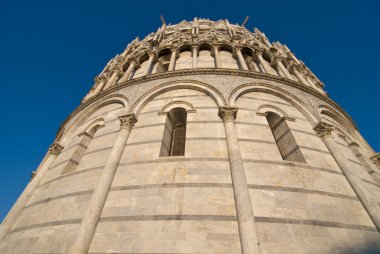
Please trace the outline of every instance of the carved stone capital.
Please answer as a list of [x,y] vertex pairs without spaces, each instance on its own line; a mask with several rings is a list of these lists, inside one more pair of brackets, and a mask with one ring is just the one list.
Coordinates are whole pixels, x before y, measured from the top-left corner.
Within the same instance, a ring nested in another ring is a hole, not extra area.
[[292,63],[288,69],[288,71],[292,74],[294,74],[297,70],[298,72],[298,66],[294,63]]
[[157,54],[157,52],[153,51],[152,50],[149,54],[149,58],[153,57],[152,58],[154,62],[155,61],[158,59]]
[[134,125],[137,121],[137,120],[134,114],[126,114],[128,115],[119,116],[118,118],[120,122],[120,128],[126,128],[130,130]]
[[219,116],[223,121],[224,122],[234,122],[234,121],[236,118],[237,113],[238,109],[237,107],[220,107],[219,110],[218,114]]
[[317,86],[322,89],[326,86],[325,85],[323,82],[319,81],[316,83],[316,87]]
[[64,147],[56,142],[55,142],[49,147],[49,151],[50,155],[58,156],[60,154]]
[[102,82],[107,80],[106,77],[102,76],[98,76],[95,78],[95,82],[98,84]]
[[124,73],[121,66],[118,66],[114,68],[113,72],[116,73],[117,73],[118,78],[119,77],[123,75]]
[[235,46],[234,48],[237,53],[238,51],[241,52],[242,48],[242,46]]
[[259,55],[260,55],[263,53],[257,50],[255,50],[252,55],[252,59],[257,62],[259,61]]
[[29,180],[33,180],[34,178],[37,174],[37,172],[36,171],[32,171],[31,174],[31,179]]
[[334,129],[335,128],[331,125],[323,122],[319,122],[314,128],[314,129],[318,135],[319,135],[321,139],[323,139],[327,138],[332,137],[332,132]]
[[278,66],[278,62],[280,60],[276,57],[274,57],[271,62],[270,65],[275,68],[279,67]]
[[124,60],[126,60],[124,56],[120,55],[115,59],[118,64],[120,64],[124,62],[126,61]]
[[370,159],[380,170],[380,153],[376,153],[376,154],[370,157]]

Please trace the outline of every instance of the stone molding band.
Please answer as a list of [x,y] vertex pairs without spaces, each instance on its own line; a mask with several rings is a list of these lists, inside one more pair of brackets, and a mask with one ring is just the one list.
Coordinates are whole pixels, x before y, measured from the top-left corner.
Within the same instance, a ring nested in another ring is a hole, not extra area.
[[[274,76],[269,74],[262,73],[256,72],[248,72],[239,70],[227,69],[208,69],[191,69],[177,70],[169,72],[159,73],[141,77],[130,80],[120,83],[105,90],[83,102],[67,117],[61,125],[59,132],[72,118],[89,105],[99,100],[104,97],[113,93],[123,88],[151,80],[155,80],[163,78],[174,77],[178,76],[183,78],[183,75],[217,74],[226,75],[232,75],[255,78],[279,82],[297,88],[301,90],[309,93],[315,96],[330,105],[334,108],[339,112],[343,114],[345,118],[349,121],[352,126],[356,129],[356,125],[347,113],[336,103],[326,96],[318,92],[314,89],[301,83],[286,78]],[[190,83],[194,82],[196,83],[199,81],[193,80],[175,80],[179,83],[183,82]],[[224,102],[226,106],[226,101],[224,101]],[[168,81],[169,83],[172,81]]]
[[[163,221],[167,220],[178,221],[184,221],[188,220],[197,221],[207,221],[205,220],[214,221],[236,221],[236,216],[218,215],[143,215],[139,216],[121,216],[105,217],[101,217],[99,221],[101,223],[113,222],[130,221]],[[353,224],[344,223],[327,221],[313,220],[293,219],[288,218],[266,217],[255,216],[256,221],[259,223],[288,224],[292,224],[314,226],[328,227],[337,228],[357,230],[364,231],[377,232],[377,229],[375,227]],[[8,233],[15,233],[26,230],[48,227],[64,225],[68,225],[77,224],[81,223],[81,219],[73,219],[67,220],[53,221],[25,226],[13,229]]]
[[336,222],[325,221],[313,220],[291,219],[287,218],[265,217],[256,217],[257,222],[262,223],[288,224],[308,225],[313,226],[329,227],[336,228],[340,228],[358,230],[364,231],[377,232],[377,230],[375,227],[360,225],[344,223]]
[[[134,185],[119,186],[115,186],[110,189],[111,192],[116,191],[139,190],[143,189],[170,188],[232,188],[232,183],[172,183],[170,184],[166,183],[161,184]],[[327,196],[345,199],[359,201],[358,197],[348,195],[330,192],[324,191],[301,188],[289,187],[266,185],[248,184],[248,189],[267,190],[289,192],[303,193],[310,194]],[[36,201],[26,206],[25,205],[25,209],[36,205],[46,203],[55,200],[84,195],[92,194],[94,190],[86,190],[84,191],[79,191],[51,197],[41,200]]]
[[[160,158],[156,160],[138,161],[118,164],[121,166],[134,165],[147,164],[165,162],[191,161],[223,161],[227,162],[229,160],[226,158],[194,158],[176,157],[175,159],[165,158]],[[306,164],[298,164],[287,162],[277,161],[261,160],[243,159],[244,162],[249,163],[256,163],[269,164],[287,166],[297,167],[302,168],[316,170],[333,174],[339,175],[343,175],[341,172],[329,169],[317,167],[310,166]],[[52,179],[40,184],[38,187],[40,187],[50,183],[61,179],[88,172],[94,170],[101,170],[105,166],[98,166],[89,168],[74,172],[68,173]]]

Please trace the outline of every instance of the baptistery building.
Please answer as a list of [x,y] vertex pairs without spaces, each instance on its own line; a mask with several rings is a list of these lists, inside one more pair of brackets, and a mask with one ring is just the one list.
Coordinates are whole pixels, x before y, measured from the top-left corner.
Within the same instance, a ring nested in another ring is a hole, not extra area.
[[232,24],[225,20],[196,19],[173,25],[165,23],[155,32],[142,39],[136,38],[124,50],[109,61],[79,105],[64,121],[39,167],[34,171],[30,182],[2,223],[0,229],[0,253],[67,253],[72,254],[143,253],[350,253],[380,253],[380,154],[376,153],[362,137],[350,116],[326,94],[323,84],[304,63],[295,56],[286,45],[276,42],[271,43],[261,30],[250,31],[244,26]]

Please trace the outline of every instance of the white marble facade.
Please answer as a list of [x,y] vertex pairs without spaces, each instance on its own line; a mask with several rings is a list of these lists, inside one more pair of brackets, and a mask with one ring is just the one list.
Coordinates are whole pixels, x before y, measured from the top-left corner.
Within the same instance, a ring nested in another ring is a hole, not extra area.
[[257,29],[253,32],[225,20],[215,21],[196,19],[173,25],[164,25],[141,41],[136,39],[119,55],[112,59],[96,78],[95,83],[80,105],[63,123],[53,144],[25,190],[0,226],[0,253],[245,253],[356,253],[380,250],[380,158],[361,136],[350,117],[325,94],[323,83],[284,45],[278,42],[272,43]]

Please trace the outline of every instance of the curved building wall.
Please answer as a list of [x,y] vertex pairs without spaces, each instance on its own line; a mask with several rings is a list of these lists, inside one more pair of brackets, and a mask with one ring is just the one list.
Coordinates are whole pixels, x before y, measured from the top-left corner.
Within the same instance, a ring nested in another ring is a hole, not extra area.
[[[373,151],[360,135],[348,115],[326,96],[321,87],[309,80],[315,78],[293,70],[292,75],[273,61],[252,56],[239,58],[239,49],[229,53],[224,46],[214,48],[197,44],[192,50],[200,48],[199,52],[173,50],[169,55],[147,56],[142,63],[130,61],[121,74],[114,68],[107,78],[98,78],[94,86],[81,104],[62,125],[56,140],[63,147],[57,153],[52,146],[33,179],[3,222],[0,233],[0,253],[106,253],[347,253],[354,250],[379,250],[380,235],[376,214],[379,210],[380,180],[377,165],[371,161]],[[175,107],[186,111],[185,132],[185,154],[181,156],[163,156],[161,152],[163,142],[171,142],[175,134],[170,129],[175,123],[170,114]],[[258,37],[259,45],[267,45],[265,37]],[[193,29],[181,22],[178,29]],[[215,22],[213,26],[218,29],[226,25]],[[198,27],[208,30],[206,21]],[[271,123],[273,114],[280,120]],[[146,68],[150,65],[152,73],[146,74]],[[290,53],[293,62],[298,60]]]

